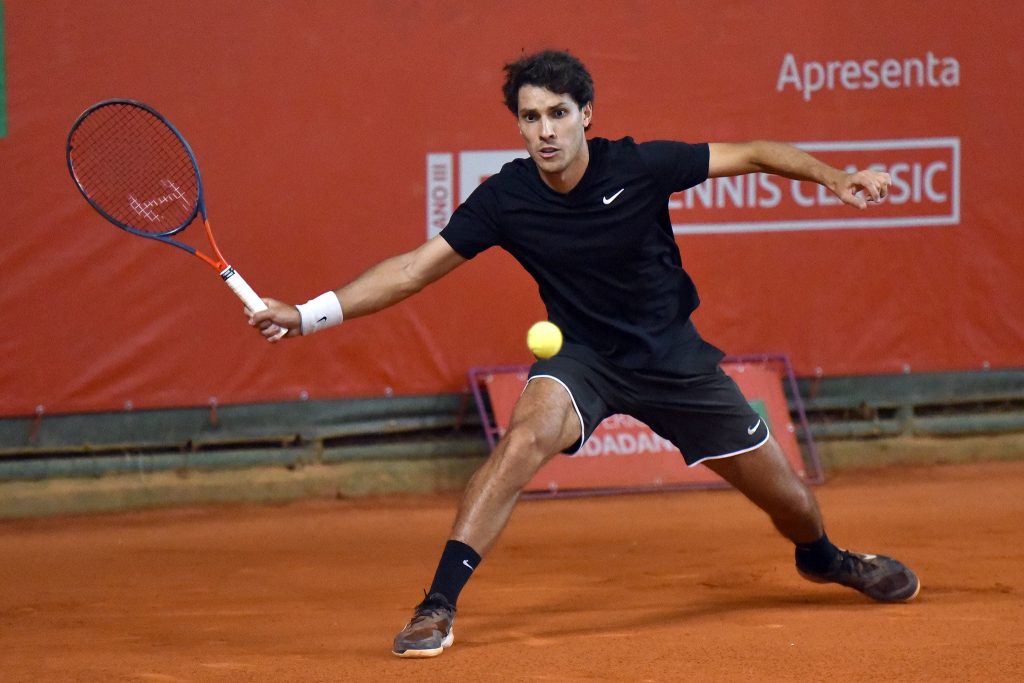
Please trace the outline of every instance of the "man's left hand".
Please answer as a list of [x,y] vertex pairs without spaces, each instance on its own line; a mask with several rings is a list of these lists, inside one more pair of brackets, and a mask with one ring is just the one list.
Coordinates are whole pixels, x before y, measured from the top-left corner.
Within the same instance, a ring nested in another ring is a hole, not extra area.
[[891,176],[885,172],[862,170],[851,174],[845,174],[838,185],[834,190],[835,194],[845,203],[860,209],[866,208],[869,202],[879,202],[887,196],[891,185]]

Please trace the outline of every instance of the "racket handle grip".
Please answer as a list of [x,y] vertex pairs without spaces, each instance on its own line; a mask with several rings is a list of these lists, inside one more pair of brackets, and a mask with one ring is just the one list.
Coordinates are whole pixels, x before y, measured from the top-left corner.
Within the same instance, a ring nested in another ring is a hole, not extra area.
[[[255,292],[238,272],[231,266],[227,266],[220,274],[223,280],[242,301],[248,310],[254,313],[268,309],[262,300]],[[279,332],[269,340],[275,341],[287,334],[288,329],[281,327]]]

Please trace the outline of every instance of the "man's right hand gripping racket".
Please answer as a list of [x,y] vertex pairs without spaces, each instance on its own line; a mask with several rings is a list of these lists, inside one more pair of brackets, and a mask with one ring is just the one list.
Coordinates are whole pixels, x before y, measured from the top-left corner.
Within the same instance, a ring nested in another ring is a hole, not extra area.
[[[195,157],[187,142],[168,120],[149,106],[132,100],[113,99],[100,102],[88,108],[71,127],[67,142],[67,162],[73,180],[85,199],[99,214],[118,227],[132,234],[156,240],[179,248],[199,258],[217,271],[225,282],[253,313],[267,309],[266,305],[231,265],[226,262],[215,242],[207,215],[201,177]],[[198,214],[202,216],[213,257],[170,237],[182,231],[194,221]],[[288,330],[282,329],[272,340],[281,338]]]

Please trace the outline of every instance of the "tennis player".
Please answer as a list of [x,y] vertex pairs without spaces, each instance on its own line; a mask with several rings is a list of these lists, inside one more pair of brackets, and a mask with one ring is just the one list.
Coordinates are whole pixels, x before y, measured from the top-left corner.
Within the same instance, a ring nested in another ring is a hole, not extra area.
[[791,146],[772,142],[690,144],[672,141],[610,140],[585,136],[594,116],[592,79],[583,64],[567,52],[545,51],[505,66],[504,103],[514,115],[530,158],[512,161],[478,187],[456,211],[442,232],[413,251],[384,260],[348,284],[297,306],[266,298],[268,310],[251,316],[250,322],[269,340],[280,326],[291,329],[287,337],[308,335],[347,319],[370,314],[403,300],[493,245],[505,249],[535,278],[550,320],[562,329],[566,341],[558,355],[534,364],[507,430],[488,459],[469,481],[429,590],[408,624],[393,639],[393,654],[404,657],[433,657],[451,645],[458,596],[506,525],[520,491],[547,460],[560,453],[575,453],[603,419],[619,412],[638,418],[679,448],[687,464],[704,463],[768,514],[778,531],[795,545],[796,571],[811,581],[848,586],[879,602],[911,601],[919,592],[919,579],[895,558],[840,549],[828,539],[814,495],[794,472],[765,424],[718,365],[724,354],[701,337],[689,317],[699,304],[695,286],[683,268],[668,216],[668,197],[713,177],[762,172],[822,184],[847,204],[860,210],[886,197],[892,179],[885,173],[865,170],[846,174]]

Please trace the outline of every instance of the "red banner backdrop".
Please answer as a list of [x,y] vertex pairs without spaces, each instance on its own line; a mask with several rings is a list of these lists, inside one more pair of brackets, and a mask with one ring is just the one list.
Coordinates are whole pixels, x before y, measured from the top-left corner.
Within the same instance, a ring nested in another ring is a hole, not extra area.
[[7,131],[0,139],[0,277],[5,329],[0,338],[0,415],[58,412],[226,403],[453,391],[464,388],[468,367],[528,361],[524,330],[544,313],[531,282],[508,256],[490,251],[406,303],[324,334],[271,347],[246,327],[238,301],[206,268],[172,249],[126,235],[103,222],[74,191],[62,156],[67,129],[83,108],[105,97],[132,97],[151,104],[180,126],[200,159],[213,224],[224,251],[259,293],[299,302],[341,284],[386,256],[416,247],[496,160],[520,148],[515,122],[500,103],[501,66],[526,50],[567,46],[584,59],[597,81],[593,135],[694,141],[766,138],[800,143],[833,163],[887,167],[898,180],[891,201],[862,213],[836,205],[813,188],[766,176],[714,182],[674,198],[669,206],[685,262],[704,298],[695,320],[706,336],[732,355],[767,349],[788,352],[799,374],[842,374],[1007,367],[1024,365],[1024,250],[1020,249],[1024,199],[1016,187],[1017,139],[1024,120],[1019,2],[998,0],[967,8],[958,2],[771,3],[670,2],[565,4],[458,1],[257,3],[230,0],[4,2]]

